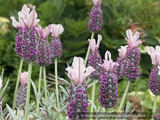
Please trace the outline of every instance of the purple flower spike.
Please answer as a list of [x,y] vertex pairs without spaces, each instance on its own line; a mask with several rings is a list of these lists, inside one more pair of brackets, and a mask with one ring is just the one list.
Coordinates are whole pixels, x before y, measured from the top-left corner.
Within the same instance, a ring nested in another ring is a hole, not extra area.
[[159,104],[158,112],[157,117],[156,115],[157,120],[160,120],[160,106]]
[[50,26],[45,28],[44,30],[39,24],[37,29],[36,27],[37,32],[39,36],[38,41],[38,54],[37,52],[38,60],[36,62],[37,65],[42,66],[49,66],[52,62],[50,55],[51,57],[51,49],[49,43],[47,39],[50,32]]
[[123,78],[123,71],[124,65],[125,61],[124,63],[125,59],[127,50],[127,46],[121,46],[121,49],[118,49],[119,53],[119,57],[118,57],[116,62],[120,65],[116,67],[115,70],[116,73],[118,78],[119,79]]
[[160,86],[160,55],[159,57],[160,50],[160,46],[156,46],[155,50],[153,47],[149,47],[148,52],[148,53],[151,57],[152,60],[152,64],[156,65],[155,66],[151,71],[150,79],[149,83],[149,87],[153,94],[156,95],[160,95],[160,88],[159,90]]
[[19,22],[16,21],[14,17],[10,17],[10,18],[12,21],[12,25],[18,29],[20,30],[17,33],[16,41],[15,46],[15,50],[18,55],[22,58],[23,58],[25,62],[29,63],[31,62],[35,62],[37,60],[37,56],[36,52],[34,52],[30,54],[30,51],[34,50],[36,48],[37,50],[37,44],[36,37],[37,39],[35,27],[38,23],[41,20],[37,19],[37,14],[35,10],[35,6],[33,6],[33,9],[30,13],[30,9],[26,6],[28,5],[25,4],[20,12],[18,12],[19,20]]
[[92,66],[95,70],[96,71],[92,72],[90,76],[88,76],[92,79],[99,79],[99,76],[101,68],[100,68],[99,64],[102,64],[102,60],[98,50],[100,43],[101,39],[102,41],[102,36],[100,35],[98,35],[98,41],[96,46],[95,39],[90,40],[89,38],[89,43],[91,50],[91,51],[88,58],[88,66]]
[[[98,99],[102,106],[106,108],[106,109],[114,107],[116,105],[118,97],[117,80],[117,75],[116,75],[114,70],[117,65],[118,67],[118,63],[113,62],[111,58],[111,55],[109,51],[106,51],[105,55],[105,59],[103,64],[101,66],[101,71],[99,79],[100,86],[99,89],[99,94]],[[108,61],[108,57],[109,55],[109,59]]]
[[61,57],[62,55],[62,44],[59,38],[59,36],[64,30],[63,26],[59,24],[58,25],[54,24],[52,24],[50,25],[52,34],[53,38],[52,36],[52,41],[50,42],[52,57],[55,59],[57,59]]
[[18,109],[20,106],[23,107],[25,106],[26,98],[27,90],[27,86],[28,72],[24,72],[24,73],[19,72],[20,76],[20,80],[21,84],[18,90],[18,91],[15,101],[15,105]]
[[[74,84],[70,84],[70,88],[68,100],[68,109],[67,113],[70,120],[85,120],[87,115],[88,105],[88,97],[87,86],[86,82],[83,81],[94,71],[93,67],[89,66],[90,67],[85,68],[84,64],[84,60],[82,58],[78,57],[74,57],[74,59],[72,65],[73,68],[69,67],[66,68],[67,73],[68,71],[68,76],[72,81],[73,79]],[[85,73],[83,72],[86,71]]]
[[125,38],[127,40],[128,46],[125,60],[123,61],[125,62],[124,65],[124,75],[127,79],[131,81],[135,81],[139,76],[141,73],[139,69],[140,55],[140,53],[138,47],[142,42],[139,40],[138,40],[140,33],[138,32],[135,33],[133,37],[132,35],[132,31],[130,29],[126,31],[126,33],[128,38],[129,39]]
[[103,13],[101,9],[100,10],[101,4],[100,6],[101,0],[92,0],[94,4],[94,8],[93,6],[89,15],[88,30],[91,32],[96,33],[100,31],[102,26],[103,18]]

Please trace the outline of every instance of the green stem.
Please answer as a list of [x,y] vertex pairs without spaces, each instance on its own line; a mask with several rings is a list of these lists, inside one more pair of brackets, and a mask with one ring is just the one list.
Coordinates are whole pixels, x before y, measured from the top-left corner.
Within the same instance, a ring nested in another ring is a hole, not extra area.
[[92,92],[92,98],[91,109],[90,113],[93,114],[93,108],[94,102],[95,92],[96,80],[93,81]]
[[48,103],[47,90],[47,86],[46,75],[46,69],[47,68],[43,67],[43,74],[44,82],[44,86],[45,90],[44,88],[45,92],[45,98],[48,105]]
[[25,114],[25,120],[27,120],[28,116],[28,111],[30,98],[30,94],[31,80],[32,67],[32,63],[29,63],[28,66],[28,74],[27,87],[27,94],[26,101]]
[[[58,112],[60,111],[59,99],[58,90],[58,76],[57,63],[57,59],[55,59],[55,76],[56,90],[56,96],[57,100]],[[60,117],[61,119],[61,115],[60,113]]]
[[18,89],[20,80],[20,76],[19,72],[21,72],[23,63],[23,59],[21,57],[20,64],[18,72],[16,85],[14,95],[13,103],[12,108],[14,112],[15,106],[15,101]]
[[[86,66],[88,58],[90,51],[90,46],[88,44],[88,48],[87,53],[85,59],[85,66]],[[91,40],[94,38],[94,33],[92,31]]]
[[37,116],[39,113],[39,109],[40,97],[41,87],[41,83],[42,71],[42,67],[40,67],[39,78],[38,90],[37,101],[37,105],[36,112]]
[[156,109],[157,97],[157,96],[156,94],[154,101],[154,103],[152,112],[152,116],[151,120],[154,120],[154,117]]
[[128,82],[127,86],[123,95],[123,97],[121,101],[120,107],[119,107],[117,116],[118,116],[122,108],[127,94],[131,83],[131,81],[128,81]]
[[17,118],[19,119],[20,110],[21,109],[17,108]]

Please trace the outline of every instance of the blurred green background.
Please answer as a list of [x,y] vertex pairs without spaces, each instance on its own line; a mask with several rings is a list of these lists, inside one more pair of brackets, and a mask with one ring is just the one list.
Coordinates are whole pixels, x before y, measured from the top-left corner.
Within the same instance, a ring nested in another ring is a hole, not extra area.
[[[59,62],[58,66],[59,76],[68,79],[65,73],[65,68],[67,67],[67,63],[71,63],[74,56],[79,56],[84,58],[87,50],[88,44],[88,39],[90,39],[91,33],[87,30],[88,19],[89,13],[93,5],[91,0],[26,0],[0,0],[0,66],[0,70],[4,69],[4,77],[3,85],[9,78],[10,83],[4,96],[4,106],[6,102],[10,105],[12,104],[13,94],[14,89],[16,83],[17,75],[20,59],[16,54],[14,50],[16,34],[17,30],[11,25],[10,17],[13,16],[18,20],[18,11],[20,11],[23,5],[23,4],[27,4],[31,9],[35,4],[38,17],[41,20],[39,24],[43,27],[53,23],[58,24],[62,24],[65,30],[60,36],[63,46],[63,56],[57,61]],[[124,39],[126,35],[125,31],[128,29],[132,29],[133,33],[138,30],[141,33],[140,40],[142,40],[143,44],[139,46],[141,54],[140,68],[142,73],[140,77],[133,83],[131,85],[129,92],[138,96],[140,100],[142,105],[141,109],[143,112],[147,112],[147,114],[151,114],[152,105],[154,97],[148,90],[149,77],[152,66],[150,56],[146,53],[147,46],[154,46],[159,45],[160,41],[160,6],[160,1],[156,0],[102,0],[101,8],[103,12],[103,25],[102,29],[99,33],[95,35],[95,39],[97,39],[97,35],[101,34],[103,38],[99,50],[102,57],[104,59],[104,54],[107,49],[112,53],[112,57],[115,62],[118,55],[117,49],[122,45],[126,45],[126,40]],[[127,84],[127,80],[123,79],[118,81],[118,94],[119,98],[118,103],[116,109],[117,109],[124,91]],[[33,66],[32,78],[37,86],[38,81],[39,68],[35,63]],[[47,74],[54,74],[54,61],[47,69]],[[26,63],[24,63],[22,71],[27,71],[28,68]],[[91,89],[89,89],[89,93],[91,96]],[[32,99],[34,99],[34,95],[31,95]],[[98,90],[98,84],[95,88]],[[98,103],[97,99],[94,100]],[[50,35],[49,39],[50,41],[51,37]],[[98,92],[97,92],[96,96],[98,96]],[[157,107],[159,103],[158,101]]]

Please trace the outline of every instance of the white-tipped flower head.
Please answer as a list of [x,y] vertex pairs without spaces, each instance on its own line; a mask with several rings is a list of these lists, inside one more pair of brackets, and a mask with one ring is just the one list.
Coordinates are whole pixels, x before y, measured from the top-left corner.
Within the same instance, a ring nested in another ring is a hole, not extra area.
[[95,69],[94,73],[93,71],[89,77],[92,79],[96,79],[95,80],[99,79],[99,76],[101,68],[99,65],[100,64],[102,64],[102,60],[98,50],[100,43],[101,39],[102,41],[102,36],[100,35],[98,35],[98,40],[97,45],[95,39],[90,40],[89,38],[88,42],[89,40],[89,45],[91,49],[88,59],[88,64],[86,65],[91,66]]
[[80,57],[74,57],[73,64],[72,62],[72,67],[67,67],[66,70],[68,72],[68,76],[76,85],[81,84],[82,84],[87,77],[94,71],[95,71],[93,67],[90,66],[86,68],[84,65],[84,60]]
[[57,59],[61,57],[62,55],[62,44],[59,38],[59,36],[64,30],[63,26],[59,24],[55,25],[57,24],[52,24],[50,25],[51,27],[52,39],[50,43],[51,48],[52,58]]
[[153,94],[156,95],[160,95],[160,46],[156,46],[155,49],[153,47],[149,47],[148,50],[148,54],[150,55],[152,62],[153,65],[155,65],[153,69],[151,71],[150,79],[149,83],[149,87]]

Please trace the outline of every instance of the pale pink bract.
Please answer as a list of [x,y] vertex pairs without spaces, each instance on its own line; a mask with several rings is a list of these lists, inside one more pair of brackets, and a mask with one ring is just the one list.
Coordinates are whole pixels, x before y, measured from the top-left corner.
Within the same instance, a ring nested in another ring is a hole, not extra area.
[[74,59],[72,63],[72,67],[68,67],[65,69],[68,73],[68,77],[72,80],[73,80],[73,81],[76,85],[81,84],[82,84],[87,77],[94,71],[96,70],[94,68],[90,66],[86,68],[84,65],[84,60],[80,57],[74,57]]
[[118,63],[114,62],[113,61],[111,58],[111,53],[108,51],[106,51],[105,55],[105,59],[103,64],[99,66],[101,66],[106,72],[112,71],[110,70],[113,70],[114,67],[120,65]]
[[38,19],[37,18],[37,14],[35,10],[35,8],[37,7],[33,6],[33,9],[30,13],[30,9],[27,7],[26,3],[25,5],[23,5],[22,9],[19,13],[18,11],[19,18],[19,22],[16,21],[14,17],[10,17],[10,18],[12,21],[12,25],[17,28],[19,27],[26,28],[29,30],[36,26],[40,20]]
[[118,49],[119,53],[119,57],[123,59],[124,59],[126,55],[127,49],[128,46],[122,46],[120,47],[122,48]]
[[36,27],[37,34],[38,32],[39,37],[45,40],[46,40],[48,36],[50,33],[50,26],[45,27],[44,30],[39,24],[37,28]]
[[100,35],[98,35],[98,40],[97,45],[95,39],[89,40],[91,39],[88,39],[90,48],[91,48],[92,52],[95,52],[99,47],[101,39],[102,41],[102,36]]
[[96,6],[101,4],[101,0],[92,0],[95,7]]
[[63,26],[60,24],[52,24],[50,25],[51,29],[51,32],[53,37],[58,38],[59,36],[64,30]]
[[131,29],[129,29],[126,31],[127,37],[128,38],[125,38],[127,41],[129,47],[132,48],[138,47],[141,43],[142,45],[142,41],[138,40],[138,39],[140,35],[140,33],[138,32],[135,33],[133,37],[132,34],[132,33]]
[[27,83],[28,76],[28,72],[22,72],[24,73],[19,72],[20,76],[20,81],[23,86],[25,86]]
[[151,56],[152,62],[152,64],[156,65],[154,66],[159,66],[160,68],[160,46],[157,45],[155,48],[155,50],[153,47],[149,47],[147,51],[149,52],[147,53]]

